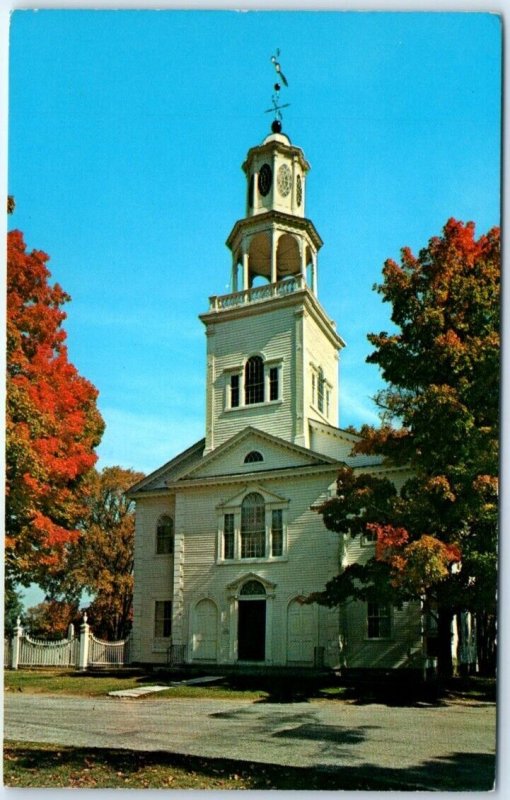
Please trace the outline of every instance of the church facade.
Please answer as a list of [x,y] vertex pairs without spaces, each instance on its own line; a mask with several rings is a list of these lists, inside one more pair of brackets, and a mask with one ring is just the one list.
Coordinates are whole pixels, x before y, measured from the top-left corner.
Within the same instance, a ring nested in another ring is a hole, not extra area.
[[277,128],[259,145],[250,149],[243,165],[246,181],[246,215],[235,224],[226,242],[232,254],[231,292],[210,298],[208,310],[200,316],[206,335],[207,356],[205,437],[140,482],[130,492],[136,503],[135,575],[132,660],[141,663],[309,668],[382,669],[420,666],[423,658],[419,608],[413,603],[398,609],[370,603],[353,602],[338,610],[301,602],[309,593],[320,590],[344,565],[373,556],[374,542],[327,531],[316,508],[334,493],[339,465],[386,475],[400,487],[407,473],[386,467],[379,458],[350,455],[356,437],[338,427],[339,359],[344,342],[318,299],[318,255],[322,241],[312,221],[305,216],[306,184],[310,167],[301,149]]

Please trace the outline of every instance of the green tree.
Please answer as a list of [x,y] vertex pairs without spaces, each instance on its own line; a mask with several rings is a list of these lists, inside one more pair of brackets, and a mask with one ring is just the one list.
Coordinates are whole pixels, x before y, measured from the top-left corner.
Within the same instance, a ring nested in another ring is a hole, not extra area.
[[495,669],[495,647],[498,499],[500,243],[499,228],[475,240],[474,224],[448,220],[441,237],[433,237],[417,257],[407,248],[402,249],[400,265],[390,259],[385,263],[382,283],[375,288],[390,305],[396,330],[367,336],[375,349],[367,360],[378,365],[388,386],[375,397],[383,418],[381,428],[364,427],[354,452],[383,454],[390,465],[408,466],[410,475],[399,495],[388,481],[343,470],[339,476],[337,496],[321,507],[326,527],[356,535],[368,530],[377,534],[376,555],[366,566],[352,565],[314,598],[333,606],[350,597],[391,596],[396,603],[411,597],[423,599],[427,608],[437,610],[439,641],[439,667],[443,676],[451,673],[450,629],[453,613],[469,609],[477,616],[480,667],[487,673]]

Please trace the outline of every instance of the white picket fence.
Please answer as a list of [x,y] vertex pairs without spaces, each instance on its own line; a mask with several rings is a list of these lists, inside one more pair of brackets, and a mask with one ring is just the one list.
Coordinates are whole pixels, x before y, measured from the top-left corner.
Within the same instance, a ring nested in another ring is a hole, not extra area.
[[33,667],[39,666],[43,667],[50,666],[66,667],[78,665],[80,647],[80,643],[79,639],[75,637],[71,639],[56,641],[49,641],[37,639],[33,639],[24,633],[20,639],[18,666]]
[[67,639],[52,641],[31,638],[23,629],[19,619],[12,639],[4,639],[4,667],[14,669],[22,667],[73,667],[83,670],[93,667],[120,667],[130,663],[130,639],[113,642],[103,641],[94,636],[88,624],[85,613],[79,636],[74,635],[74,626],[70,626]]

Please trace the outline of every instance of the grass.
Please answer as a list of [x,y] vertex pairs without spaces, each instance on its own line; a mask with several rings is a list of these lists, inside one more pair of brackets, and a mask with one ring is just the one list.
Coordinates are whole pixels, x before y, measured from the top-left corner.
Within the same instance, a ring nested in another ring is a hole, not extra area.
[[[213,684],[169,686],[168,690],[145,697],[158,699],[187,698],[242,699],[256,702],[294,702],[315,699],[357,702],[385,702],[391,705],[413,705],[419,700],[433,703],[449,701],[496,701],[496,683],[494,679],[476,677],[454,678],[442,687],[434,686],[424,687],[400,678],[396,681],[386,682],[365,679],[363,683],[344,685],[334,676],[319,677],[230,675]],[[127,670],[109,674],[95,673],[84,674],[74,670],[35,669],[31,670],[5,671],[4,678],[5,690],[9,692],[42,693],[76,695],[95,697],[107,695],[111,691],[133,688],[152,684],[165,685],[187,676],[183,675],[155,674]]]
[[[26,670],[4,671],[4,686],[6,691],[32,693],[44,693],[89,696],[93,697],[105,695],[112,691],[134,688],[153,684],[164,685],[168,682],[180,679],[175,677],[169,679],[156,675],[121,673],[116,675],[82,674],[75,670]],[[157,694],[157,698],[194,698],[204,698],[262,700],[267,696],[266,692],[259,690],[236,689],[220,682],[216,685],[175,686]]]
[[223,759],[210,759],[166,753],[92,748],[74,748],[48,744],[6,741],[4,748],[4,785],[13,788],[103,788],[225,790],[277,789],[284,790],[364,790],[373,788],[398,789],[407,788],[398,781],[382,783],[375,778],[357,777],[338,771],[259,764]]

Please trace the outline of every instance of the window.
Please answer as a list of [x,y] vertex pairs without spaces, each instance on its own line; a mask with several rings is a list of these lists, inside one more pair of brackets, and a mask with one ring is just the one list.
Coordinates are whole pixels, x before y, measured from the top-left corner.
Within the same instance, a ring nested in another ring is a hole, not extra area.
[[270,401],[278,400],[279,394],[279,386],[278,377],[279,371],[278,367],[271,367],[269,371],[269,397]]
[[283,552],[283,513],[281,509],[272,510],[271,539],[271,555],[275,557],[282,556]]
[[369,603],[367,605],[367,635],[369,639],[376,639],[389,638],[391,631],[391,621],[390,606],[387,604]]
[[259,493],[252,492],[245,497],[241,506],[241,558],[265,557],[265,505],[263,497]]
[[171,636],[172,620],[172,601],[155,601],[155,628],[154,632],[155,638],[168,638]]
[[250,463],[261,462],[264,460],[262,455],[260,452],[256,451],[250,451],[246,456],[244,460],[244,463]]
[[264,402],[264,366],[263,359],[259,356],[253,356],[247,360],[245,368],[245,404],[248,405],[256,403]]
[[244,583],[240,591],[240,596],[262,596],[266,595],[266,591],[263,585],[259,580],[252,579]]
[[377,543],[377,532],[369,530],[362,533],[361,538],[361,545],[366,546],[371,545]]
[[232,375],[230,379],[230,407],[234,408],[239,406],[240,399],[239,386],[239,375]]
[[312,372],[312,405],[315,405],[316,399],[315,395],[316,393],[316,377],[315,372]]
[[317,401],[317,405],[320,412],[324,414],[324,405],[325,385],[325,381],[323,373],[322,368],[319,368],[318,374]]
[[174,529],[172,517],[165,515],[160,518],[157,525],[156,544],[156,554],[164,554],[168,555],[173,553],[174,545]]
[[223,548],[223,558],[227,560],[234,558],[234,536],[235,532],[234,521],[234,514],[230,513],[224,516]]
[[217,506],[217,538],[216,543],[217,563],[241,563],[245,560],[262,560],[283,559],[287,556],[287,511],[288,501],[281,497],[269,493],[257,486],[251,491],[243,491],[229,500]]

